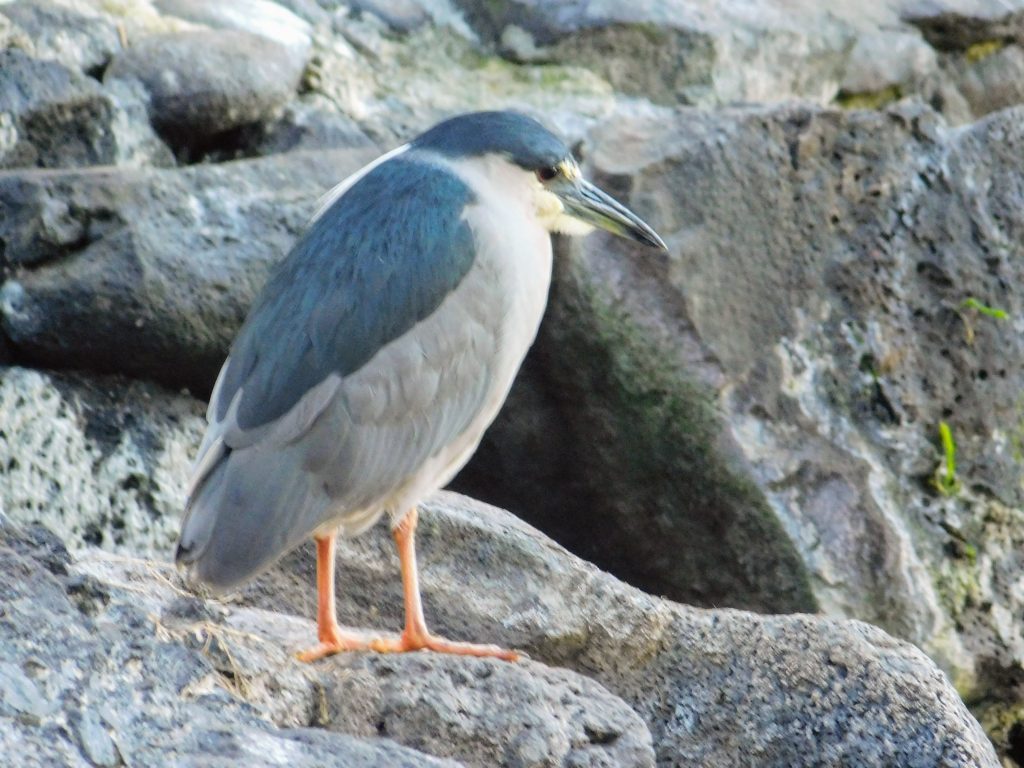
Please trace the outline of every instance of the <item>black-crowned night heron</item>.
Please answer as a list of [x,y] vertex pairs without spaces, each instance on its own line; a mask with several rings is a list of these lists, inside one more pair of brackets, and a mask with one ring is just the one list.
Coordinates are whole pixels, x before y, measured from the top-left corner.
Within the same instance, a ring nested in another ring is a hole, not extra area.
[[[196,461],[176,558],[196,579],[220,591],[250,579],[310,536],[316,540],[319,644],[299,657],[308,661],[346,649],[404,651],[420,649],[514,659],[516,654],[493,646],[451,642],[428,634],[421,607],[414,544],[418,501],[448,483],[469,458],[502,404],[537,330],[546,303],[552,268],[551,232],[583,234],[597,226],[652,246],[666,247],[656,233],[631,212],[584,180],[566,144],[533,119],[512,112],[483,112],[451,118],[367,166],[332,190],[302,237],[272,275],[235,340],[215,386],[208,411],[209,426]],[[405,628],[401,637],[367,640],[339,629],[334,609],[335,536],[355,536],[372,526],[385,513],[389,514],[400,560],[405,601]]]

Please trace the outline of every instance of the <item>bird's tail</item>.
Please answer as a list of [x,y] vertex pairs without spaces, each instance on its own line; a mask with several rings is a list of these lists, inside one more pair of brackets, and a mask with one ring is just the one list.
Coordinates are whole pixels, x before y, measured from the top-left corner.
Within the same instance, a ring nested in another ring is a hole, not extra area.
[[191,577],[218,591],[230,589],[257,575],[309,536],[323,516],[330,502],[322,487],[301,465],[301,456],[285,451],[261,450],[258,445],[235,451],[214,445],[215,455],[202,458],[198,476],[188,500],[175,560],[189,570]]

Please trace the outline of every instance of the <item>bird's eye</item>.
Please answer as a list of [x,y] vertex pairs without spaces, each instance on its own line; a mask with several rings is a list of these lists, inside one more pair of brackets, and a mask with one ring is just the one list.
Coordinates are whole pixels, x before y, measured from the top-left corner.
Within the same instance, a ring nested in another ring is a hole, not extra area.
[[536,175],[539,181],[546,182],[550,181],[556,177],[559,173],[559,169],[556,167],[545,167],[547,168],[542,168],[536,171]]

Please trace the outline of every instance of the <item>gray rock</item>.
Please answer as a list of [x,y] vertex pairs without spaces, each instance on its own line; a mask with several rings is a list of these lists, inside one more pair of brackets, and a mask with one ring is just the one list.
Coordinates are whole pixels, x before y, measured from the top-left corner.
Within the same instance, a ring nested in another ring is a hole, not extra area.
[[82,5],[70,6],[50,0],[21,1],[3,4],[0,8],[0,15],[10,20],[29,42],[32,54],[38,58],[54,60],[70,69],[85,72],[94,72],[103,68],[120,48],[116,23],[111,17]]
[[0,50],[0,168],[37,167],[55,168],[110,164],[116,165],[167,164],[172,161],[170,153],[141,118],[146,113],[138,92],[126,87],[103,89],[94,81],[54,61],[34,59],[19,49]]
[[535,0],[505,0],[501,2],[458,1],[459,5],[484,40],[517,42],[512,54],[525,49],[529,58],[566,62],[593,68],[623,93],[649,98],[659,103],[721,104],[742,101],[774,101],[796,97],[827,101],[835,95],[850,47],[856,39],[857,27],[841,17],[841,12],[810,2],[787,3],[785,8],[768,3],[706,3],[683,0],[659,3],[569,2],[548,3]]
[[1024,45],[1004,45],[997,42],[992,45],[990,54],[972,56],[947,56],[943,67],[945,75],[966,101],[973,115],[983,116],[1004,108],[1024,103]]
[[382,19],[393,29],[400,32],[408,32],[421,27],[430,22],[431,17],[420,1],[416,0],[398,0],[394,2],[385,2],[381,0],[352,0],[351,7],[355,10],[375,15]]
[[[991,748],[941,672],[918,650],[866,625],[804,616],[765,617],[734,611],[700,611],[642,594],[576,558],[507,513],[446,493],[425,505],[418,532],[427,620],[448,636],[495,642],[523,649],[537,659],[583,673],[601,685],[539,666],[412,655],[398,660],[346,655],[309,667],[295,664],[287,654],[312,642],[315,630],[310,619],[288,618],[287,613],[313,614],[312,561],[308,551],[294,553],[239,596],[222,603],[191,597],[171,565],[89,550],[88,536],[67,525],[70,508],[107,495],[102,463],[76,499],[55,498],[30,517],[62,531],[81,559],[72,563],[58,541],[41,529],[18,533],[9,522],[0,522],[0,597],[7,613],[0,625],[0,659],[22,671],[4,676],[5,699],[37,713],[28,720],[0,720],[0,745],[24,739],[26,755],[57,759],[65,744],[46,737],[61,712],[70,713],[74,744],[106,760],[105,729],[125,763],[169,763],[163,751],[186,764],[216,755],[237,760],[279,750],[292,758],[321,736],[290,730],[315,726],[371,737],[383,721],[387,736],[409,746],[475,765],[493,764],[495,754],[541,765],[649,765],[645,730],[615,696],[625,699],[647,724],[659,762],[732,765],[756,755],[759,765],[821,764],[994,765]],[[362,538],[342,543],[339,556],[340,616],[349,626],[398,627],[401,614],[400,584],[389,534],[381,525]],[[174,399],[154,399],[148,416],[140,419],[136,389],[120,393],[125,408],[146,424],[179,413]],[[94,407],[81,409],[107,440],[126,441]],[[87,451],[67,451],[63,471],[97,465]],[[146,532],[125,525],[123,547],[149,548]],[[19,403],[0,412],[43,421]],[[39,450],[32,442],[18,454],[24,462]],[[340,755],[367,745],[345,741]],[[198,433],[173,438],[195,446]],[[100,702],[97,721],[83,714]],[[186,721],[192,728],[185,737],[174,736]],[[142,706],[131,692],[149,690]]]
[[900,8],[902,19],[920,29],[929,43],[939,50],[963,51],[975,45],[996,41],[1014,41],[1024,44],[1024,2],[1016,0],[919,0],[907,4]]
[[54,367],[80,366],[94,370],[124,372],[207,393],[255,293],[262,286],[271,265],[284,255],[310,216],[320,195],[377,154],[363,149],[295,153],[259,160],[167,170],[55,174],[24,173],[0,178],[0,200],[7,201],[19,214],[0,225],[7,263],[36,266],[9,279],[0,290],[1,323],[19,359]]
[[418,654],[393,657],[362,654],[339,657],[326,666],[334,682],[325,692],[326,705],[335,716],[327,728],[364,737],[380,734],[429,754],[453,756],[468,766],[651,766],[655,763],[649,731],[637,714],[595,682],[566,670],[547,668],[535,663],[509,664],[480,660]]
[[42,520],[75,546],[93,545],[124,553],[168,552],[176,538],[191,461],[205,423],[201,409],[195,401],[150,385],[113,379],[86,379],[15,368],[0,368],[0,511],[13,521],[27,524]]
[[261,36],[291,51],[300,69],[306,65],[312,48],[312,28],[309,23],[278,3],[267,0],[230,0],[212,3],[201,0],[157,0],[156,6],[163,14],[176,17],[217,29],[242,31]]
[[121,757],[114,741],[106,726],[95,711],[87,709],[73,715],[70,719],[77,734],[81,751],[91,764],[99,766],[115,766],[121,764]]
[[[449,637],[499,643],[524,650],[545,663],[575,669],[627,701],[648,724],[659,764],[802,766],[826,764],[996,766],[993,749],[944,676],[919,650],[867,625],[805,616],[762,616],[736,611],[691,609],[640,593],[581,561],[508,514],[451,494],[441,494],[424,506],[418,531],[427,622]],[[468,750],[467,727],[479,716],[487,734],[476,733],[472,754],[457,751],[456,758],[471,764],[494,764],[493,730],[509,734],[517,719],[536,722],[517,702],[518,693],[544,681],[556,691],[589,690],[582,681],[527,664],[507,669],[501,663],[413,656],[397,660],[356,655],[336,657],[313,666],[325,688],[313,700],[318,724],[361,734],[383,725],[388,736],[423,749]],[[314,615],[310,548],[294,554],[227,605],[196,602],[194,612],[163,610],[163,624],[223,622],[230,630],[216,631],[229,654],[213,652],[213,665],[246,682],[254,706],[263,707],[267,690],[286,702],[301,686],[275,659],[310,644],[315,632],[312,622],[281,615],[293,611]],[[339,612],[347,626],[397,629],[401,621],[400,585],[390,535],[381,525],[357,540],[341,542],[339,560]],[[615,763],[643,753],[627,719],[605,715],[615,700],[593,691],[585,697],[571,696],[549,733],[583,732],[584,765],[598,764],[594,752],[619,749]],[[100,583],[149,583],[143,572],[154,565],[93,556],[75,568]],[[501,745],[524,758],[536,743],[530,736]],[[487,703],[492,684],[510,697],[502,713]],[[561,737],[547,740],[550,755],[566,754]],[[444,728],[448,738],[430,736],[434,727]],[[586,699],[585,713],[567,718]]]
[[32,680],[26,676],[18,666],[9,662],[1,662],[0,667],[0,704],[3,708],[5,716],[10,717],[27,716],[39,718],[47,714],[50,708],[40,693],[38,688]]
[[[248,702],[203,651],[201,638],[214,628],[163,626],[159,610],[176,592],[158,565],[121,559],[111,562],[132,565],[118,574],[134,580],[102,583],[83,573],[60,578],[31,556],[20,531],[0,517],[0,595],[4,608],[4,621],[0,623],[0,692],[8,702],[13,679],[24,701],[18,706],[19,717],[0,717],[0,743],[7,766],[62,765],[261,766],[388,766],[454,768],[459,764],[437,759],[379,738],[365,739],[292,725],[277,726],[254,704]],[[311,693],[313,682],[278,652],[273,663],[283,666],[282,683],[301,678]],[[291,713],[294,722],[302,722],[311,714],[303,707]],[[25,690],[35,690],[45,703],[41,704]]]
[[150,118],[155,128],[176,146],[193,147],[222,132],[271,117],[294,94],[304,67],[304,58],[295,54],[294,50],[252,33],[233,30],[197,30],[147,36],[135,42],[131,48],[115,57],[104,76],[106,82],[116,79],[138,79],[150,95]]
[[887,29],[874,32],[867,32],[860,35],[851,51],[840,86],[840,98],[853,94],[880,94],[890,88],[895,96],[919,90],[923,81],[938,72],[938,61],[935,51],[924,41],[919,33]]
[[[998,689],[1011,698],[1024,643],[1019,623],[1007,619],[1024,609],[1015,586],[1022,560],[1019,410],[1024,223],[1024,111],[1006,109],[967,129],[949,130],[926,108],[906,104],[886,113],[822,111],[805,107],[620,115],[591,137],[587,151],[592,175],[646,217],[671,245],[663,258],[609,237],[593,236],[563,255],[541,340],[528,367],[535,391],[512,401],[543,404],[544,439],[562,453],[554,471],[545,452],[535,458],[528,443],[510,444],[501,458],[507,480],[490,488],[494,498],[556,532],[578,552],[650,589],[702,604],[778,609],[783,599],[870,621],[927,649],[969,697]],[[938,426],[947,421],[955,438],[958,488],[941,493],[934,484],[944,465]],[[509,412],[507,434],[523,434],[515,422],[532,417]],[[563,491],[545,495],[554,472]],[[501,478],[502,471],[483,466],[482,478]]]
[[912,3],[902,9],[903,20],[919,29],[927,41],[939,51],[941,75],[925,83],[919,91],[952,122],[968,122],[1000,109],[1024,103],[1024,87],[1020,84],[1024,73],[1024,4],[1018,1],[965,3],[954,0],[928,0],[924,2]]
[[331,4],[318,2],[318,0],[275,0],[276,4],[286,9],[295,15],[312,25],[316,25],[328,22],[330,16],[327,10]]
[[369,151],[379,151],[354,120],[338,111],[325,99],[314,95],[291,103],[285,107],[280,118],[275,121],[255,126],[243,141],[256,155],[262,155],[297,150],[365,148]]
[[[746,765],[752,756],[758,765],[875,764],[995,764],[990,746],[944,677],[920,651],[867,625],[802,616],[767,617],[734,611],[698,611],[644,595],[575,558],[508,514],[450,494],[442,494],[426,506],[418,529],[428,621],[447,636],[472,638],[524,649],[534,657],[584,672],[630,703],[649,722],[660,764]],[[400,596],[391,544],[387,532],[376,529],[365,537],[343,544],[339,558],[342,616],[355,626],[399,624]],[[309,556],[298,553],[248,594],[252,600],[269,607],[291,595],[312,576]]]

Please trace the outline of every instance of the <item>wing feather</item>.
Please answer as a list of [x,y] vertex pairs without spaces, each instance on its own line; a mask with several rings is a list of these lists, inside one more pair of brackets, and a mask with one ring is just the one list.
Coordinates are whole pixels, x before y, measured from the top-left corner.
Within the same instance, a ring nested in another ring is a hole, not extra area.
[[[465,184],[441,168],[400,156],[373,169],[323,212],[273,276],[239,334],[219,378],[210,410],[211,423],[198,458],[178,555],[204,582],[225,588],[252,576],[328,521],[377,504],[417,472],[432,457],[469,428],[482,409],[490,391],[496,347],[500,339],[497,287],[474,267],[474,238],[461,213],[472,197]],[[382,224],[368,228],[365,217],[379,209],[392,212]]]

